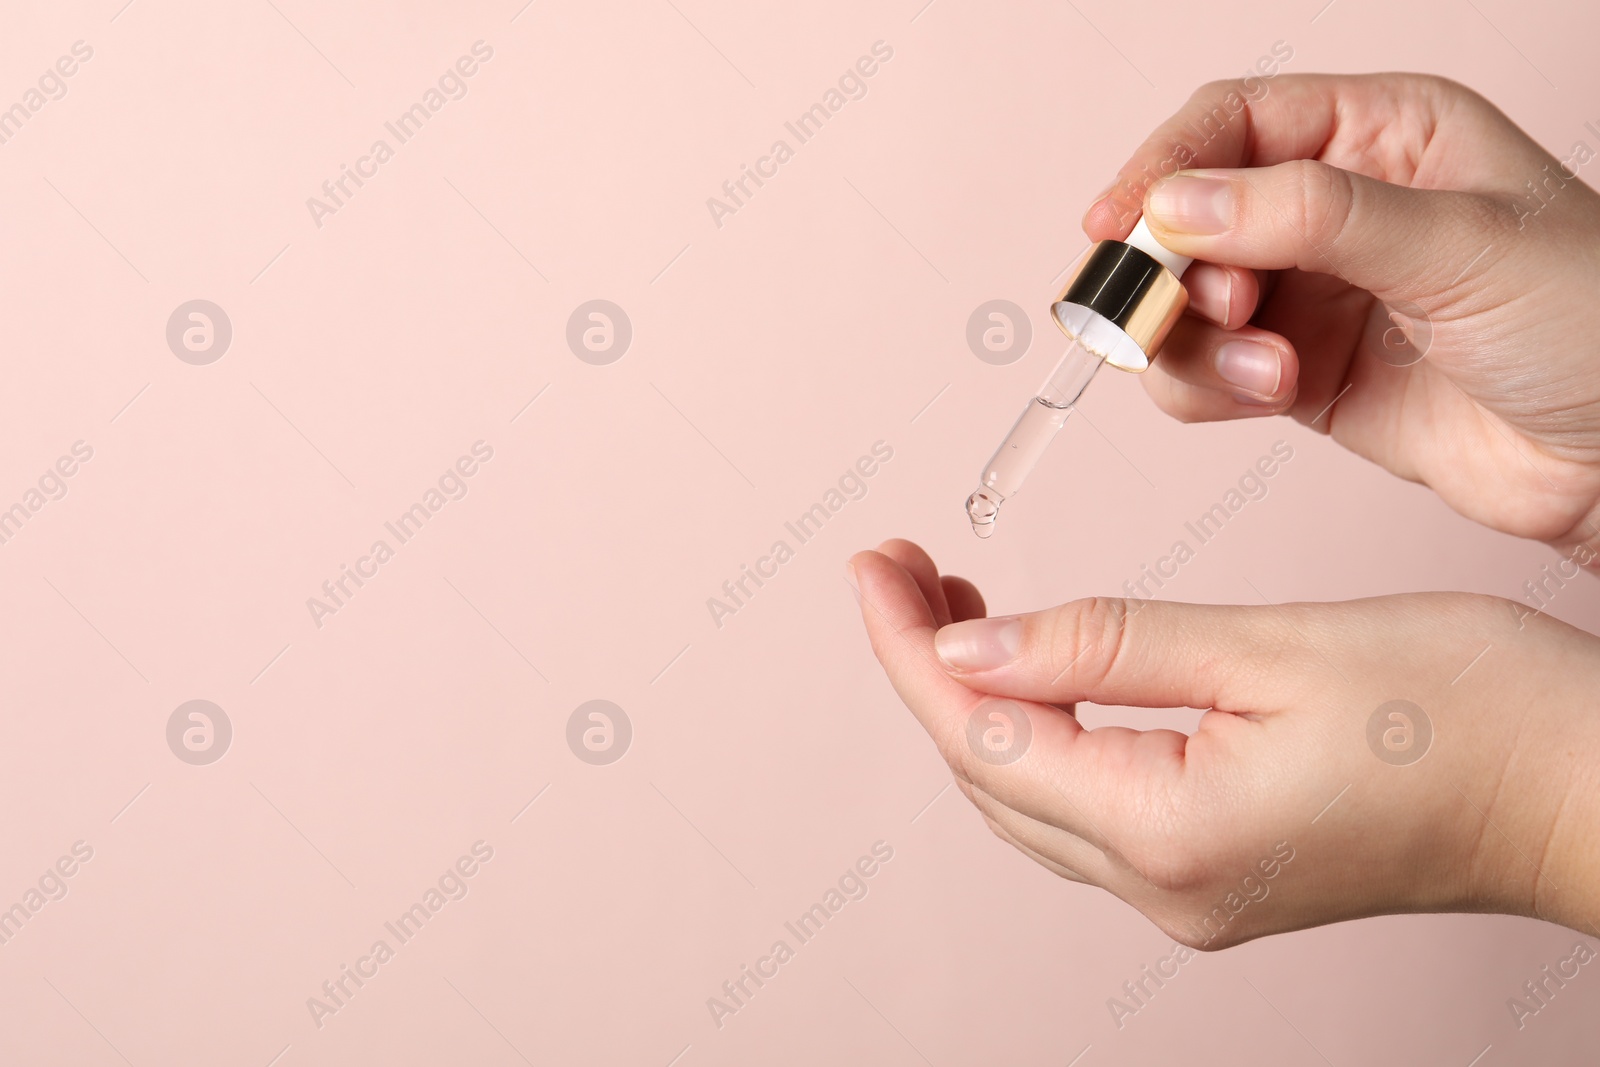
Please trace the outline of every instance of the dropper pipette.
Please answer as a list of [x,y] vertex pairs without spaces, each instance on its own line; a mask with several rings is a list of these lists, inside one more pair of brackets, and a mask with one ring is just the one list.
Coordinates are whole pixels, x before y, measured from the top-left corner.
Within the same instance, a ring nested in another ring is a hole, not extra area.
[[1070,341],[1067,350],[983,469],[978,488],[967,498],[966,509],[976,535],[990,537],[1000,506],[1017,492],[1070,415],[1076,403],[1103,362],[1134,373],[1145,370],[1188,303],[1188,296],[1179,279],[1193,260],[1172,253],[1156,242],[1142,218],[1125,241],[1106,240],[1096,243],[1085,256],[1052,309],[1052,316]]

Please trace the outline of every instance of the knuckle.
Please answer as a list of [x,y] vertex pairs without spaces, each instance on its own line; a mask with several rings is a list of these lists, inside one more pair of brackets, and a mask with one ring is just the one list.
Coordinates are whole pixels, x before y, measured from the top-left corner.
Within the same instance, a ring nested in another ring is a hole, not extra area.
[[1039,663],[1053,678],[1064,676],[1070,669],[1080,684],[1074,688],[1097,689],[1113,676],[1124,655],[1127,640],[1129,605],[1125,599],[1113,597],[1092,597],[1067,606],[1046,616],[1045,628],[1039,636]]
[[1213,875],[1208,860],[1196,849],[1170,837],[1145,865],[1144,876],[1160,893],[1183,897],[1203,889],[1211,883]]
[[[1469,235],[1475,241],[1488,241],[1493,245],[1502,239],[1515,236],[1526,224],[1522,214],[1526,209],[1525,202],[1515,193],[1497,196],[1471,193],[1447,194],[1449,204],[1453,207],[1458,230]],[[1490,264],[1498,257],[1485,256]]]
[[1158,827],[1146,834],[1139,864],[1139,875],[1163,897],[1181,899],[1201,893],[1215,882],[1216,876],[1216,860],[1198,845],[1199,834],[1188,827],[1189,820],[1180,819],[1170,803],[1148,804],[1148,811],[1139,821]]
[[1192,98],[1195,102],[1205,104],[1211,107],[1224,106],[1235,101],[1248,100],[1257,94],[1243,77],[1231,77],[1211,80],[1200,87]]
[[1332,247],[1339,243],[1354,214],[1354,193],[1348,174],[1343,170],[1315,160],[1301,160],[1291,164],[1293,178],[1289,217],[1303,236],[1316,248]]
[[1500,639],[1512,632],[1520,631],[1534,614],[1528,604],[1493,595],[1466,593],[1442,594],[1444,612],[1459,620],[1457,628],[1462,633],[1482,634],[1486,639]]
[[1248,940],[1251,923],[1241,913],[1242,907],[1232,899],[1234,892],[1216,865],[1196,855],[1191,855],[1184,864],[1173,864],[1167,873],[1172,877],[1171,888],[1159,887],[1155,898],[1143,909],[1149,918],[1169,936],[1192,949],[1212,952]]
[[1159,916],[1151,916],[1151,921],[1169,937],[1185,947],[1196,951],[1211,952],[1230,947],[1238,941],[1237,937],[1228,936],[1232,931],[1224,931],[1208,935],[1188,917],[1175,914],[1163,914]]
[[1206,946],[1204,939],[1200,937],[1197,930],[1173,916],[1159,915],[1150,917],[1152,922],[1171,940],[1191,950],[1203,950]]
[[1478,91],[1454,79],[1442,75],[1415,73],[1406,76],[1410,86],[1416,93],[1434,102],[1436,110],[1442,111],[1448,105],[1465,103],[1473,106],[1494,109],[1493,105]]

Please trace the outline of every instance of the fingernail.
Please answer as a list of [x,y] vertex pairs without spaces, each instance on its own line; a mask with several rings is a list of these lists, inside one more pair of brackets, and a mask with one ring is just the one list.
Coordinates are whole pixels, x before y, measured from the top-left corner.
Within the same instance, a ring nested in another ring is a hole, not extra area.
[[1211,318],[1226,330],[1230,325],[1229,318],[1232,304],[1233,272],[1216,269],[1191,270],[1184,278],[1184,287],[1188,290],[1190,310],[1204,317]]
[[852,559],[848,558],[844,563],[844,575],[847,581],[853,585],[857,584],[855,571]]
[[[1128,184],[1119,176],[1111,181],[1091,199],[1090,203],[1083,216],[1083,221],[1086,226],[1091,214],[1098,206],[1114,193],[1119,193]],[[1119,200],[1114,199],[1110,201],[1119,221],[1126,213]]]
[[1273,347],[1255,342],[1239,340],[1223,343],[1216,352],[1215,361],[1218,376],[1228,384],[1252,394],[1259,399],[1271,398],[1276,392],[1280,383],[1282,370],[1280,354]]
[[1218,234],[1229,228],[1234,218],[1235,200],[1233,185],[1229,181],[1196,175],[1180,174],[1160,181],[1151,188],[1147,200],[1147,210],[1166,229],[1196,234]]
[[945,664],[955,669],[976,671],[996,668],[1014,659],[1022,645],[1022,621],[1016,618],[1001,617],[966,621],[945,626],[935,634],[936,652]]

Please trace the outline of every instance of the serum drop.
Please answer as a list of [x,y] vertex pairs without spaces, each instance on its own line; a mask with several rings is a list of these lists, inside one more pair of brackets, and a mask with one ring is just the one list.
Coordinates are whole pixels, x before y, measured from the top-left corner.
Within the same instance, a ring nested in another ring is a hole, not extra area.
[[1144,371],[1187,306],[1189,296],[1179,280],[1192,261],[1158,245],[1142,218],[1126,241],[1104,240],[1090,249],[1052,308],[1052,316],[1069,341],[1068,349],[983,469],[978,488],[968,497],[965,508],[976,536],[990,537],[1001,505],[1018,491],[1068,417],[1103,362],[1131,372]]

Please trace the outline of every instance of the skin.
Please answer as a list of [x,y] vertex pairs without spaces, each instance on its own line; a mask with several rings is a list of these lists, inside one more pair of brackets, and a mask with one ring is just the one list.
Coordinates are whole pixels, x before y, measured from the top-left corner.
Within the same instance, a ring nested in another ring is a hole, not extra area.
[[[1241,82],[1208,84],[1146,141],[1084,217],[1091,239],[1126,237],[1143,211],[1155,237],[1172,250],[1204,261],[1184,276],[1196,304],[1143,380],[1159,407],[1185,422],[1287,414],[1402,477],[1427,484],[1460,513],[1496,529],[1568,548],[1583,542],[1600,553],[1600,374],[1593,368],[1600,328],[1600,195],[1577,179],[1538,200],[1528,190],[1561,164],[1484,99],[1447,79],[1411,75],[1281,76],[1206,145],[1192,134],[1208,114],[1247,94]],[[1173,158],[1192,158],[1183,176],[1220,178],[1233,190],[1234,218],[1222,233],[1198,234],[1183,216],[1162,210],[1171,179],[1146,190],[1144,173]],[[1263,402],[1246,402],[1214,372],[1214,353],[1229,340],[1265,343],[1278,353],[1282,380]],[[1400,337],[1380,301],[1421,309],[1420,321],[1403,315],[1397,325],[1422,348],[1422,360],[1402,369],[1391,365],[1420,355],[1392,349]]]
[[[917,545],[896,539],[848,563],[874,654],[993,831],[1057,875],[1109,889],[1188,947],[1216,949],[1272,933],[1389,912],[1479,911],[1531,915],[1600,935],[1600,715],[1600,639],[1507,600],[1467,594],[1417,594],[1329,604],[1214,606],[1099,598],[991,621],[973,584],[944,575]],[[1091,238],[1125,237],[1142,209],[1159,241],[1199,261],[1186,276],[1192,307],[1144,380],[1159,407],[1183,421],[1289,415],[1400,476],[1427,484],[1459,512],[1496,529],[1549,542],[1575,563],[1593,567],[1600,556],[1600,371],[1592,352],[1600,321],[1600,197],[1572,177],[1535,199],[1525,186],[1560,165],[1483,99],[1447,80],[1407,75],[1275,79],[1208,144],[1193,136],[1202,115],[1248,95],[1240,83],[1209,84],[1146,141],[1084,218]],[[1196,732],[1080,727],[1077,701],[1110,705],[1205,709]],[[1277,361],[1268,389],[1247,395],[1219,375],[1218,350],[1240,339],[1264,345]],[[1144,176],[1175,155],[1191,169],[1146,188]]]

